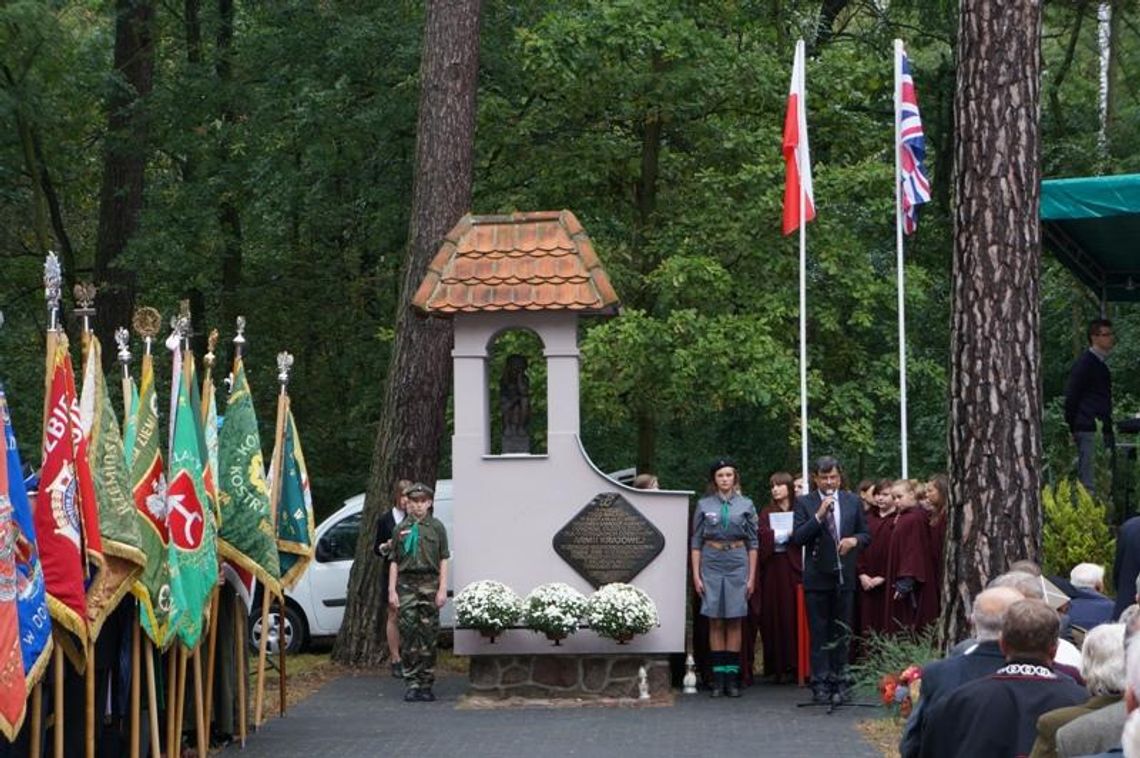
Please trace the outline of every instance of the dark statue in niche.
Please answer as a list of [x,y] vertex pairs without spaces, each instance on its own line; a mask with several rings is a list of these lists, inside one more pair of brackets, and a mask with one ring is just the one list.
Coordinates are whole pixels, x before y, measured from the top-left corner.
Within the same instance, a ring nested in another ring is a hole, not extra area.
[[529,428],[530,414],[529,381],[527,374],[528,363],[526,357],[520,354],[511,354],[507,359],[499,383],[499,397],[502,420],[502,454],[530,454]]

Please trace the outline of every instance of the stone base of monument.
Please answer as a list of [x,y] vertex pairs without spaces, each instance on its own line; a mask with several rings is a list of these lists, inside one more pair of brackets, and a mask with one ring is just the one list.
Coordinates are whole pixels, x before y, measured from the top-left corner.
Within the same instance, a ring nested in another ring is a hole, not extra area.
[[670,695],[670,665],[666,656],[612,654],[608,655],[480,655],[471,657],[469,673],[470,684],[469,695],[492,699],[532,699],[536,700],[569,699],[587,700],[620,699],[638,700],[640,693],[639,669],[645,668],[649,697],[655,700]]

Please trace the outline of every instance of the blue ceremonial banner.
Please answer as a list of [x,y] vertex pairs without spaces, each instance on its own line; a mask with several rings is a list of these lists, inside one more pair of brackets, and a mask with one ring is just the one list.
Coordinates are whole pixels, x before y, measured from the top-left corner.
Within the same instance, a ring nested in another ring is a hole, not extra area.
[[29,689],[37,683],[47,665],[51,650],[51,622],[47,604],[44,576],[38,555],[32,510],[23,481],[22,466],[3,386],[0,384],[0,407],[6,440],[9,498],[13,510],[12,521],[18,531],[14,536],[14,554],[17,574],[16,581],[20,644],[26,681]]

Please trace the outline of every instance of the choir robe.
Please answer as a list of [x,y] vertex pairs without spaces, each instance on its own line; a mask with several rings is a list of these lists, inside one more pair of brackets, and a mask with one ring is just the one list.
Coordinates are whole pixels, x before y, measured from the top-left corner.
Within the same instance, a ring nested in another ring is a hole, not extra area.
[[[888,553],[896,519],[894,512],[883,518],[874,507],[866,513],[868,528],[871,535],[871,543],[860,553],[857,563],[857,573],[867,575],[871,577],[886,576]],[[870,631],[883,632],[886,615],[886,606],[888,598],[886,582],[870,590],[863,590],[861,584],[859,589],[860,613],[860,630],[863,635]]]
[[[940,601],[933,551],[930,542],[930,532],[927,514],[920,506],[900,510],[889,544],[886,567],[884,631],[891,632],[905,629],[919,630],[938,618]],[[905,577],[914,578],[914,590],[900,599],[893,598],[896,581]]]
[[940,514],[932,514],[929,523],[931,546],[934,558],[935,582],[938,586],[941,586],[944,553],[947,531],[947,521],[948,517],[944,509]]
[[1015,661],[1006,664],[993,675],[964,684],[934,704],[924,722],[921,754],[923,758],[974,758],[983,756],[1001,758],[1029,755],[1037,736],[1037,720],[1042,714],[1057,709],[1084,703],[1088,697],[1087,691],[1067,677],[1056,674],[1047,667],[1028,661]]
[[770,505],[760,511],[758,528],[759,548],[757,565],[758,577],[757,591],[753,596],[759,598],[757,623],[763,648],[764,671],[765,675],[796,675],[798,656],[797,615],[797,588],[802,582],[802,568],[800,548],[787,542],[785,551],[776,551],[775,534],[770,525],[769,514],[784,512]]

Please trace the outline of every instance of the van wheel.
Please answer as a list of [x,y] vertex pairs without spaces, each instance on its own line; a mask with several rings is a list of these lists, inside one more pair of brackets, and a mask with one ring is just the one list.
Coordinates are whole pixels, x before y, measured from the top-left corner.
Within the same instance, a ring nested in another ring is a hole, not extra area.
[[[305,645],[307,633],[307,626],[302,614],[291,605],[286,604],[284,612],[284,629],[285,651],[288,655],[301,652]],[[270,605],[268,616],[267,648],[270,653],[276,653],[279,645],[279,627],[280,605],[275,602]],[[256,615],[249,617],[248,638],[251,649],[255,652],[259,651],[262,632],[260,609],[260,601],[253,606]]]

